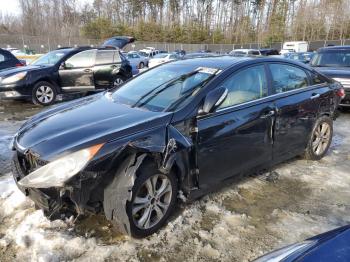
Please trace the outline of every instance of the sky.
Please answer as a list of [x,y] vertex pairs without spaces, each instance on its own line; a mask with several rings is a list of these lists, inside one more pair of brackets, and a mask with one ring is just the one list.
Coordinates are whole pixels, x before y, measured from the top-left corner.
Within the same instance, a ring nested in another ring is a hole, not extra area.
[[0,0],[0,5],[1,9],[0,9],[3,14],[12,14],[16,15],[19,14],[19,5],[17,0]]
[[[11,14],[16,15],[20,14],[19,5],[19,1],[17,0],[0,0],[0,13],[5,14]],[[93,0],[78,0],[78,2],[85,3],[87,2],[92,4]]]

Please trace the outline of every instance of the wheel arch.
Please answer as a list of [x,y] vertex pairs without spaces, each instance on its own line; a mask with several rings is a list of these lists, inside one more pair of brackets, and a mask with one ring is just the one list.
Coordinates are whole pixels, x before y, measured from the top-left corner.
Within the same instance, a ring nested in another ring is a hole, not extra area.
[[34,81],[33,86],[33,87],[37,84],[41,82],[47,82],[53,85],[56,90],[58,94],[61,93],[61,89],[57,82],[53,80],[50,77],[46,76],[44,77],[42,77]]

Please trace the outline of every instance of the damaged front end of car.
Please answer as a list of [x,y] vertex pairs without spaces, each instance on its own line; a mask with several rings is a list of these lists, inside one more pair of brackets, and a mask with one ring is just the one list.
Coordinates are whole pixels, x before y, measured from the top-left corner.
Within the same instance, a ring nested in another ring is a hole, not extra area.
[[[154,161],[160,172],[166,174],[172,171],[176,173],[180,191],[183,195],[188,196],[191,191],[197,187],[197,180],[194,142],[195,134],[192,123],[185,121],[177,125],[171,125],[155,127],[127,136],[103,143],[96,143],[92,146],[75,151],[52,161],[42,160],[39,154],[31,150],[25,150],[14,140],[14,178],[21,191],[35,202],[36,206],[44,211],[45,215],[51,219],[55,219],[74,216],[78,217],[82,215],[104,213],[109,220],[123,233],[130,234],[130,223],[126,211],[126,203],[132,199],[132,188],[137,177],[139,168],[146,159]],[[72,159],[72,155],[79,158],[79,163],[66,163],[61,161],[66,157]],[[72,165],[67,168],[62,165]],[[71,172],[68,176],[67,169]],[[40,170],[41,174],[37,175]]]

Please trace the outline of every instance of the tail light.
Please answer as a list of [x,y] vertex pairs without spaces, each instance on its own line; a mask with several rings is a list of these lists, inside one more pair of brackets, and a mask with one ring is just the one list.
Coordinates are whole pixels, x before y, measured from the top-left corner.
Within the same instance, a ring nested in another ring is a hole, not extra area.
[[19,67],[21,67],[25,65],[21,63],[18,63],[14,66]]
[[338,89],[336,93],[338,97],[339,96],[342,100],[345,96],[345,92],[344,88],[339,88],[341,89]]

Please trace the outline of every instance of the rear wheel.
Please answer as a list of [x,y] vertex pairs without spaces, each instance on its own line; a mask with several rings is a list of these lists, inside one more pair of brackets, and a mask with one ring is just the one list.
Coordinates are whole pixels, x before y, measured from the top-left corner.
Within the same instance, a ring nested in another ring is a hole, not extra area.
[[143,62],[140,62],[139,67],[139,69],[143,69],[144,67],[145,66]]
[[310,138],[310,140],[306,149],[305,156],[306,159],[314,160],[318,160],[322,158],[327,152],[330,146],[332,141],[333,131],[333,122],[331,118],[326,116],[322,116],[317,120],[312,132],[312,134]]
[[125,78],[123,76],[117,75],[114,80],[113,83],[113,87],[117,87],[121,85],[125,82]]
[[177,181],[175,176],[173,173],[165,174],[160,173],[156,168],[154,164],[150,162],[147,162],[140,167],[138,176],[133,187],[133,196],[131,201],[127,203],[127,213],[129,218],[131,234],[134,237],[145,237],[152,234],[161,228],[165,223],[175,206],[177,194]]
[[57,94],[56,88],[51,83],[44,81],[42,81],[35,84],[32,93],[32,100],[34,104],[38,104],[40,105],[47,106],[52,104],[55,102]]

